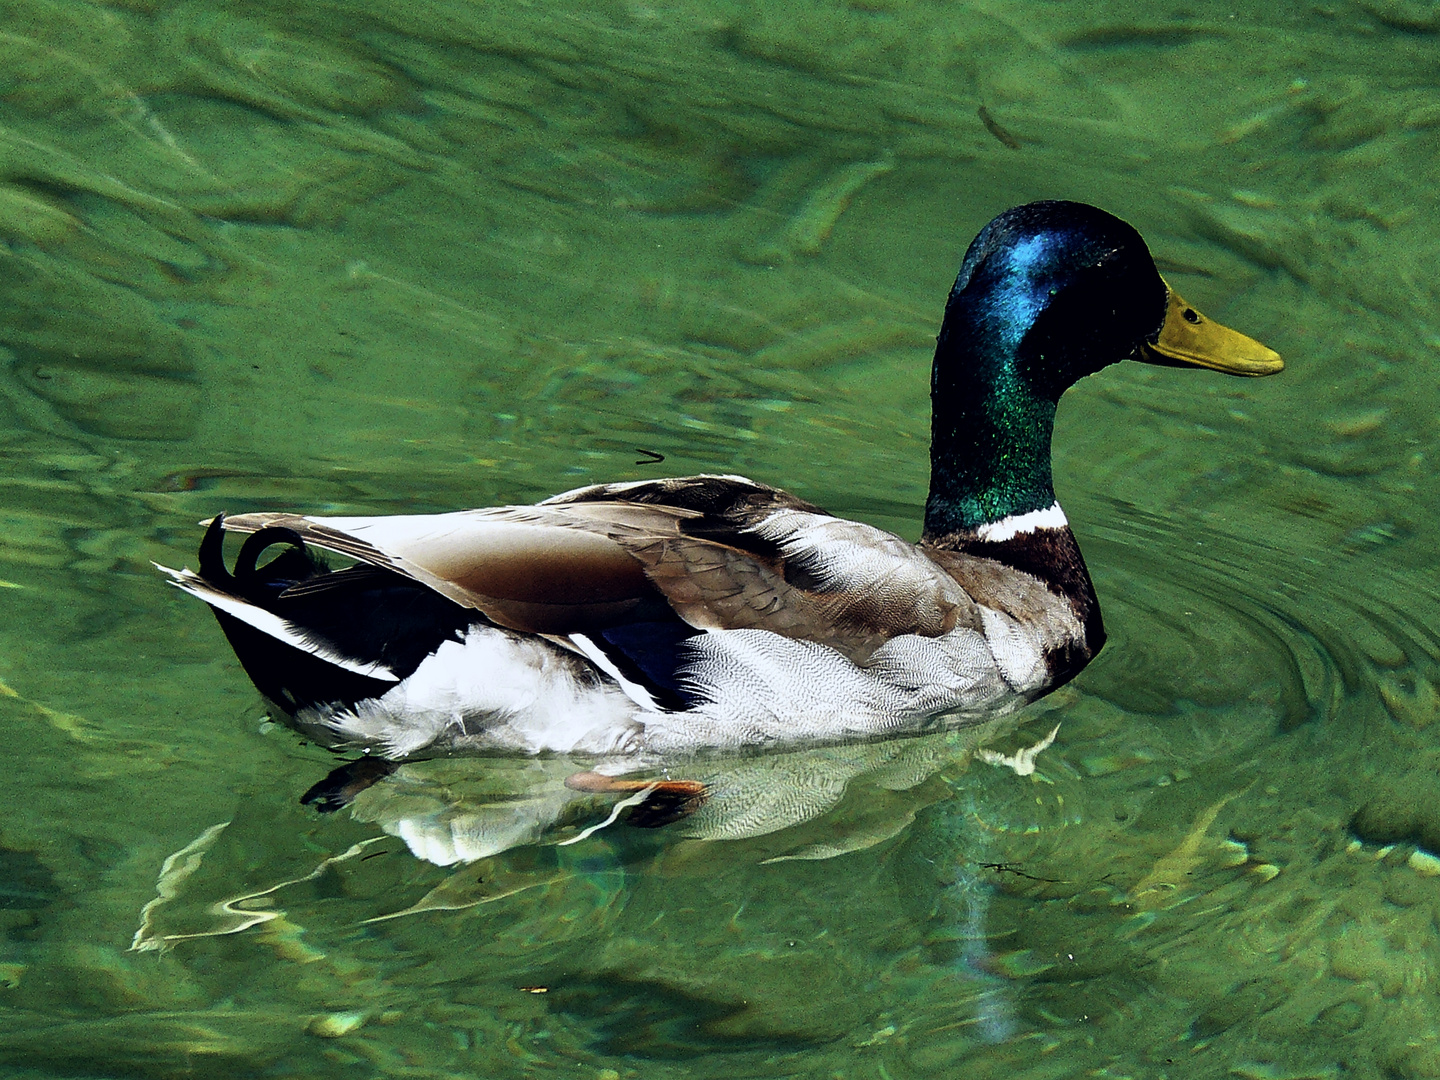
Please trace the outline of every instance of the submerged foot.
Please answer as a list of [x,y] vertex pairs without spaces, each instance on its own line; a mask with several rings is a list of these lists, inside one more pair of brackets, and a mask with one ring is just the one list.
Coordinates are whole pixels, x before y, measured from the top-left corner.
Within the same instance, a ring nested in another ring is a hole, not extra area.
[[666,780],[624,779],[606,776],[591,770],[574,774],[566,779],[565,785],[572,790],[601,793],[632,794],[650,789],[644,800],[632,808],[624,823],[641,828],[656,828],[673,823],[693,813],[703,805],[708,796],[708,790],[702,782],[691,780]]

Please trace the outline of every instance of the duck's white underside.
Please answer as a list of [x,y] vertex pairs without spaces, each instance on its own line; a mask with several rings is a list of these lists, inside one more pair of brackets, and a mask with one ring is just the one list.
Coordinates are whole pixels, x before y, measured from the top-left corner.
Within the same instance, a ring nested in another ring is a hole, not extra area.
[[302,710],[295,719],[302,728],[392,757],[464,751],[613,754],[666,753],[861,737],[921,729],[939,716],[953,712],[993,715],[1009,704],[1020,706],[1047,681],[1043,658],[1009,617],[982,609],[984,633],[962,628],[937,639],[903,634],[886,643],[863,669],[827,646],[753,629],[710,631],[691,639],[685,674],[703,703],[683,712],[657,710],[644,689],[612,678],[580,678],[572,656],[547,640],[489,627],[473,627],[462,641],[446,642],[408,678],[383,695],[346,710]]

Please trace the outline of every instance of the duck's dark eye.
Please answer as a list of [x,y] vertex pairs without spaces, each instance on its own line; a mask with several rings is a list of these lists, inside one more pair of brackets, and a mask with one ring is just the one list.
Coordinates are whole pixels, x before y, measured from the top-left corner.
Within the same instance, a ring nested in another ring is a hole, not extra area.
[[1188,322],[1193,324],[1197,324],[1202,320],[1197,312],[1191,308],[1186,308],[1182,313],[1183,318]]

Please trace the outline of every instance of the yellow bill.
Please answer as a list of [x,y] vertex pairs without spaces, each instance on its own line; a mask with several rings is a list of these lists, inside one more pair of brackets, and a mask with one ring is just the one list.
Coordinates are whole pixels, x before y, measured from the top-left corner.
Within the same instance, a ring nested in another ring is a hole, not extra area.
[[1175,366],[1197,366],[1241,376],[1263,376],[1280,372],[1285,365],[1279,354],[1247,336],[1207,318],[1186,302],[1168,283],[1169,295],[1166,316],[1155,341],[1142,347],[1141,359],[1153,363]]

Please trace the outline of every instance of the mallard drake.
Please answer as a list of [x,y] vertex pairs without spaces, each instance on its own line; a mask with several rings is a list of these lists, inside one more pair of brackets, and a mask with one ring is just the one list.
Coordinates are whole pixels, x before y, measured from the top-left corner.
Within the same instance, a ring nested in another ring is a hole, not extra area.
[[[344,517],[265,512],[213,518],[199,548],[199,573],[160,567],[173,584],[209,604],[252,682],[300,731],[325,746],[356,748],[392,760],[465,752],[573,753],[647,756],[893,735],[970,722],[1015,710],[1070,680],[1101,650],[1105,634],[1091,579],[1051,485],[1051,438],[1058,399],[1077,380],[1123,359],[1257,376],[1282,370],[1277,353],[1200,315],[1164,282],[1136,229],[1104,211],[1074,202],[1044,201],[1008,210],[987,224],[969,247],[948,300],[933,362],[931,484],[919,543],[837,516],[781,490],[737,475],[705,475],[585,486],[533,504],[414,516]],[[231,571],[221,553],[225,531],[248,534]],[[354,561],[332,570],[316,549]],[[283,549],[262,567],[262,552]]]

